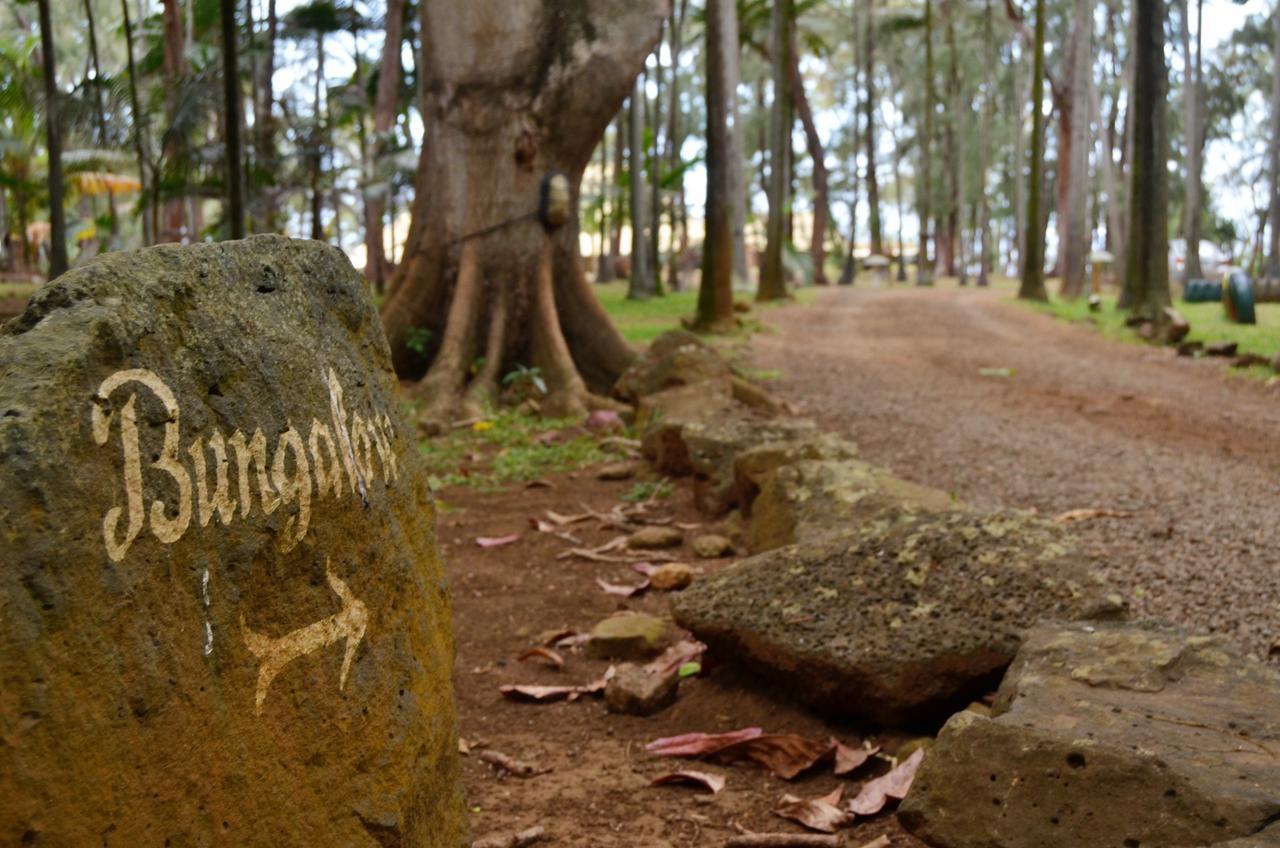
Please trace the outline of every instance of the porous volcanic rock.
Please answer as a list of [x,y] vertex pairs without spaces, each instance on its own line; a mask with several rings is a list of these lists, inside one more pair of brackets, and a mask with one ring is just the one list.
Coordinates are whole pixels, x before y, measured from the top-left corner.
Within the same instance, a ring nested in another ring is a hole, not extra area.
[[1211,846],[1257,848],[1276,844],[1280,802],[1280,672],[1239,654],[1222,639],[1136,625],[1044,625],[1031,631],[1002,684],[989,719],[971,713],[954,716],[940,734],[899,813],[904,825],[931,845],[952,848],[1115,846]]
[[848,532],[870,522],[892,522],[924,513],[957,510],[963,508],[948,493],[902,480],[873,465],[855,460],[804,460],[780,467],[768,476],[751,506],[751,520],[748,530],[748,547],[755,554],[798,542],[814,540],[828,534]]
[[1042,619],[1070,620],[1123,614],[1122,602],[1110,593],[1060,528],[1018,513],[921,515],[887,525],[872,521],[844,536],[791,546],[750,558],[696,582],[670,604],[676,621],[723,656],[740,661],[826,713],[892,726],[936,723],[994,686],[1020,646],[1024,629]]
[[451,677],[453,648],[447,588],[435,541],[435,510],[411,427],[401,416],[387,342],[364,282],[338,250],[315,242],[259,236],[245,241],[108,254],[40,289],[22,316],[0,329],[0,797],[0,843],[45,845],[456,846],[466,844]]
[[646,351],[623,374],[614,385],[614,395],[632,404],[647,396],[676,387],[690,385],[716,379],[729,380],[733,375],[732,369],[722,357],[694,335],[686,331],[678,330],[665,333],[654,340]]
[[816,425],[811,420],[795,418],[763,418],[754,413],[739,411],[738,414],[724,414],[712,420],[691,423],[680,429],[679,439],[694,480],[695,503],[702,512],[715,518],[743,505],[742,494],[736,484],[735,465],[737,458],[745,452],[766,443],[803,440],[817,435]]

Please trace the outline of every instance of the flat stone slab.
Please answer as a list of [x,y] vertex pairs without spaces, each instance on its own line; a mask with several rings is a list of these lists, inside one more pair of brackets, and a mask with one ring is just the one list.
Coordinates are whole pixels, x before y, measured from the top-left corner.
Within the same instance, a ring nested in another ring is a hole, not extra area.
[[989,719],[971,713],[954,716],[939,735],[899,813],[905,826],[929,844],[946,848],[998,848],[1020,846],[1211,846],[1257,848],[1278,844],[1280,812],[1280,672],[1241,655],[1221,639],[1133,625],[1044,625],[1031,631],[1001,687]]
[[1019,513],[960,513],[914,517],[885,525],[867,525],[843,537],[790,546],[753,557],[700,580],[671,601],[675,620],[722,655],[740,661],[826,713],[891,726],[941,723],[947,715],[994,687],[1019,647],[1024,629],[1042,619],[1064,620],[1121,615],[1123,608],[1061,529]]
[[108,254],[40,289],[23,315],[0,330],[0,775],[0,843],[52,845],[390,845],[457,846],[466,842],[451,681],[453,650],[447,589],[435,541],[435,510],[411,427],[403,418],[382,326],[362,280],[339,251],[314,242],[259,236],[245,241]]

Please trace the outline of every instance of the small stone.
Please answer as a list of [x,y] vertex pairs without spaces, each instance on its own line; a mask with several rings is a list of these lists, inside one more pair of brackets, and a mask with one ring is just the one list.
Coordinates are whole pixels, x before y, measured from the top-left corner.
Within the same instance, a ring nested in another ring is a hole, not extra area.
[[1203,352],[1204,348],[1203,342],[1197,341],[1184,341],[1177,346],[1177,355],[1184,357],[1192,357],[1199,353]]
[[733,543],[726,537],[714,534],[701,536],[695,539],[692,546],[695,554],[700,558],[709,559],[722,558],[731,555],[734,551]]
[[1186,318],[1177,310],[1172,307],[1166,307],[1162,310],[1158,336],[1161,342],[1167,344],[1177,344],[1183,341],[1190,332],[1190,325]]
[[589,636],[586,647],[587,656],[596,659],[612,659],[633,660],[644,659],[658,653],[666,643],[665,625],[659,618],[639,613],[628,613],[605,619],[597,624]]
[[1222,341],[1209,344],[1204,348],[1205,355],[1223,357],[1233,357],[1237,354],[1238,343],[1231,341]]
[[650,716],[671,705],[676,699],[679,681],[677,674],[664,674],[650,673],[638,665],[625,664],[618,667],[615,674],[606,685],[605,694],[606,707],[610,712],[641,716]]
[[612,463],[604,466],[599,469],[596,476],[598,480],[605,481],[623,481],[632,479],[637,474],[637,464],[633,462],[622,462],[618,463]]
[[660,549],[680,546],[684,541],[684,533],[677,528],[662,526],[649,526],[641,529],[632,534],[628,541],[628,546],[633,549]]
[[657,568],[649,577],[651,587],[660,591],[678,591],[687,587],[693,582],[693,572],[689,565],[681,563],[670,563]]

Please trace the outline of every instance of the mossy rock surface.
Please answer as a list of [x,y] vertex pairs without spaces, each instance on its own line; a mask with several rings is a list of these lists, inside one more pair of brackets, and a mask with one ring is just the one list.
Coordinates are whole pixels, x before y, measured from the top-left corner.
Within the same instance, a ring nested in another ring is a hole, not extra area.
[[313,242],[260,236],[240,242],[106,254],[39,290],[22,316],[0,329],[0,740],[0,843],[54,845],[408,845],[456,848],[466,843],[452,685],[453,640],[447,586],[436,543],[434,506],[411,425],[403,418],[387,342],[364,282],[338,250]]
[[1218,846],[1222,848],[1270,848],[1280,843],[1280,720],[1280,672],[1240,654],[1224,640],[1152,627],[1120,624],[1044,625],[1031,631],[1001,686],[990,719],[967,711],[951,718],[927,757],[899,814],[905,826],[929,844],[946,848],[1117,846]]
[[1024,630],[1039,621],[1122,616],[1123,607],[1060,528],[1019,513],[947,513],[868,523],[843,536],[790,546],[753,557],[696,582],[671,602],[676,621],[724,656],[743,663],[826,713],[888,726],[939,726],[948,715],[994,687],[1021,644]]

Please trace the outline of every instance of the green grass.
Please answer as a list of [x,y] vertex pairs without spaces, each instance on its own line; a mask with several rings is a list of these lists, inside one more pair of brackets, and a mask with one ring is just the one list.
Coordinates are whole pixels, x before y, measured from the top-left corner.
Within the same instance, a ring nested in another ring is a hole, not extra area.
[[[692,319],[695,314],[698,294],[696,290],[672,293],[642,301],[627,300],[628,281],[620,280],[594,286],[594,291],[623,337],[632,344],[648,344],[666,331],[682,328],[681,319]],[[817,296],[817,288],[803,288],[793,292],[794,303],[811,304]],[[743,316],[747,331],[759,331],[759,325],[749,313]],[[778,304],[752,304],[754,311],[788,303],[784,300]],[[750,302],[749,295],[737,294],[734,300]]]
[[420,451],[427,463],[431,486],[436,489],[463,486],[490,492],[602,461],[605,457],[594,438],[578,429],[579,421],[541,419],[515,410],[503,410],[469,427],[452,430],[442,435],[420,442]]
[[0,282],[0,299],[19,298],[28,298],[33,294],[37,287],[32,283],[20,282]]
[[[1191,330],[1187,340],[1209,343],[1236,341],[1240,353],[1251,353],[1270,358],[1280,351],[1280,304],[1261,304],[1256,307],[1258,324],[1254,325],[1233,324],[1226,317],[1223,307],[1218,303],[1202,303],[1192,304],[1179,301],[1173,305],[1190,322]],[[1067,320],[1091,324],[1108,337],[1127,342],[1143,342],[1136,332],[1123,324],[1127,313],[1115,309],[1115,294],[1103,295],[1103,307],[1096,313],[1090,312],[1085,298],[1069,301],[1052,300],[1049,304],[1028,304],[1033,308]]]

